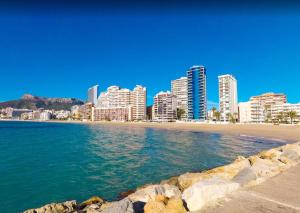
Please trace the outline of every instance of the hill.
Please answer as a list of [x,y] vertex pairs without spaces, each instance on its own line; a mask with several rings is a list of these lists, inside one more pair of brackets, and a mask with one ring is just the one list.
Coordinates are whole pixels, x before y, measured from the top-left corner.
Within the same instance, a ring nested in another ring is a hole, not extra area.
[[9,107],[21,109],[30,109],[35,110],[39,108],[49,109],[60,110],[70,110],[73,105],[80,105],[84,104],[84,102],[78,99],[72,98],[49,98],[37,96],[34,96],[30,94],[24,94],[21,99],[8,101],[4,102],[0,102],[0,109],[3,108]]

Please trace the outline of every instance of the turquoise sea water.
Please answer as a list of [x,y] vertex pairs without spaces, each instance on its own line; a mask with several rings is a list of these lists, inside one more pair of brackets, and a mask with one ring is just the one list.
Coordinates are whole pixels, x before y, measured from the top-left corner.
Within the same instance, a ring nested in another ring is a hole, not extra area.
[[167,178],[189,171],[199,171],[228,163],[239,155],[247,156],[272,147],[282,145],[282,142],[242,136],[236,137],[210,133],[155,129],[151,128],[101,125],[50,123],[18,122],[0,122],[0,213],[12,213],[39,206],[49,203],[75,199],[79,201],[87,199],[91,196],[97,195],[109,200],[116,199],[120,192],[135,188],[146,183],[155,183]]

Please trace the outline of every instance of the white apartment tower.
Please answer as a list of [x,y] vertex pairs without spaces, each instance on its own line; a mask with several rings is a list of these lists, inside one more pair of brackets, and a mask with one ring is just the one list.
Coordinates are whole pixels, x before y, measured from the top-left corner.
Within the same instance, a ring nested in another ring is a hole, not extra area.
[[228,114],[234,115],[238,113],[238,105],[237,84],[237,80],[231,75],[227,74],[225,75],[218,76],[219,86],[219,108],[221,115],[221,121],[228,121],[229,119]]
[[188,106],[187,108],[188,100],[188,92],[187,77],[181,77],[181,78],[174,80],[171,81],[171,90],[172,94],[176,96],[176,105],[177,109],[183,109],[185,113],[182,116],[182,118],[187,118],[187,112]]
[[98,91],[98,87],[100,86],[96,85],[88,89],[88,99],[87,101],[95,105],[96,103],[97,105]]
[[131,102],[132,108],[132,112],[133,120],[145,120],[146,118],[146,96],[147,98],[146,88],[140,85],[137,85],[133,90],[131,93],[130,104]]
[[[132,120],[145,120],[146,118],[146,88],[142,86],[138,85],[132,91],[128,89],[124,88],[120,88],[119,86],[112,86],[108,87],[107,91],[101,93],[98,99],[97,105],[97,109],[108,109],[115,110],[117,113],[116,109],[123,113],[122,109],[126,108],[130,108],[129,112],[132,113]],[[104,111],[107,112],[111,112],[109,111]]]

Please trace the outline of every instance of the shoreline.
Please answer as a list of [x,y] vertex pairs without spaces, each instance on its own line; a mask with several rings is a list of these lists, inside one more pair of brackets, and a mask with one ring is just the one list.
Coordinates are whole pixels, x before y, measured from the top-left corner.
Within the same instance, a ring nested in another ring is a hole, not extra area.
[[[229,164],[201,172],[187,173],[161,181],[160,183],[141,186],[134,191],[124,192],[125,196],[122,200],[109,202],[99,197],[95,196],[79,204],[74,200],[61,203],[51,203],[37,209],[31,209],[24,211],[24,213],[47,212],[47,213],[56,212],[73,213],[75,212],[80,213],[102,213],[129,213],[142,212],[146,213],[167,212],[185,213],[190,212],[202,212],[202,210],[218,208],[220,201],[225,207],[229,196],[245,191],[251,190],[272,178],[289,171],[298,166],[300,162],[300,142],[289,144],[263,151],[247,158],[240,156],[235,160]],[[298,197],[297,190],[294,195]],[[294,177],[297,183],[298,177]]]
[[[24,121],[18,120],[15,122],[27,122],[50,123],[79,124],[92,125],[132,127],[163,129],[169,130],[184,131],[204,132],[213,133],[236,136],[256,137],[268,139],[273,140],[282,141],[286,143],[290,143],[298,141],[300,137],[300,125],[287,125],[283,124],[279,125],[267,124],[239,124],[241,123],[233,124],[211,123],[178,122],[170,123],[139,122],[132,122],[98,121],[94,122],[88,121],[61,121],[57,120],[41,121]],[[10,122],[15,120],[0,120],[1,121]]]

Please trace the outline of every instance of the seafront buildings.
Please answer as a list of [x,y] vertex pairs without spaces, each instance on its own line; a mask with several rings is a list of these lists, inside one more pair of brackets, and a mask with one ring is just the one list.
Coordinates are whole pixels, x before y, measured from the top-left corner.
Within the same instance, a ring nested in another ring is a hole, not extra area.
[[237,84],[237,80],[231,75],[228,74],[224,75],[218,76],[219,90],[219,110],[221,114],[220,119],[222,121],[229,121],[230,117],[228,116],[235,116],[238,112],[238,105]]
[[147,95],[146,88],[140,85],[137,85],[133,90],[131,93],[131,100],[130,102],[132,106],[132,119],[137,121],[140,120],[144,120],[146,119],[146,115],[147,105],[146,106]]
[[185,112],[181,115],[181,119],[185,119],[187,118],[188,106],[188,90],[187,77],[181,77],[181,78],[174,80],[171,81],[171,90],[172,94],[176,96],[176,107],[177,109],[181,109]]
[[108,87],[106,92],[102,92],[99,97],[96,105],[93,111],[94,111],[93,116],[93,120],[97,121],[106,120],[126,121],[141,120],[146,120],[146,99],[147,97],[146,88],[138,84],[132,91],[128,89],[122,88],[118,86],[112,86]]
[[206,120],[207,116],[207,101],[206,80],[206,68],[203,66],[194,65],[187,72],[188,95],[188,112],[187,116],[189,120]]
[[239,103],[239,118],[240,122],[245,123],[257,123],[272,122],[280,112],[286,113],[289,110],[297,110],[298,105],[286,104],[287,100],[287,99],[286,95],[281,93],[279,94],[274,93],[270,92],[271,93],[265,93],[261,95],[251,97],[249,101],[247,102]]
[[168,122],[175,121],[177,117],[177,110],[176,103],[177,105],[176,97],[175,95],[168,91],[166,92],[162,92],[163,91],[160,92],[154,96],[154,102],[152,112],[152,119],[155,121],[164,122]]
[[98,93],[98,87],[100,86],[96,85],[88,89],[88,99],[87,101],[93,104],[96,104],[97,103]]
[[258,123],[262,123],[266,121],[267,120],[272,118],[272,106],[277,105],[281,105],[287,102],[287,100],[286,95],[282,94],[270,93],[266,93],[261,95],[251,97],[250,99],[251,105],[251,122]]

